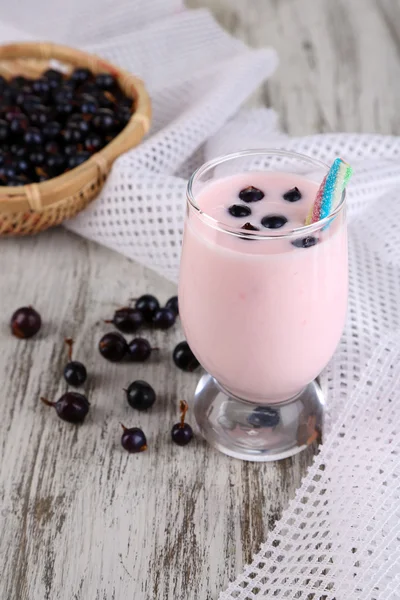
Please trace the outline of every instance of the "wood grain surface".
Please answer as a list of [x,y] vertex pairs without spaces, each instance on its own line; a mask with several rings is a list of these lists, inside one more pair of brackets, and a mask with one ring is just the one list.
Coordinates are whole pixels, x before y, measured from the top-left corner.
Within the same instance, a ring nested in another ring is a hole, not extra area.
[[[0,600],[212,600],[252,557],[296,489],[312,457],[313,449],[295,458],[272,464],[251,464],[229,459],[206,446],[199,437],[185,449],[174,446],[169,439],[170,426],[177,420],[178,400],[192,396],[197,376],[177,371],[170,356],[174,345],[183,338],[180,328],[148,336],[162,351],[145,366],[114,365],[99,358],[96,342],[108,328],[102,321],[130,298],[151,291],[165,301],[176,289],[154,273],[106,249],[57,228],[36,238],[0,241],[0,304],[1,308],[0,343],[1,418],[0,423]],[[281,59],[279,71],[251,101],[275,107],[280,114],[283,127],[293,134],[343,130],[399,133],[400,57],[400,4],[394,0],[318,0],[189,0],[190,7],[208,6],[225,27],[253,46],[273,45]],[[76,341],[76,358],[85,361],[90,375],[85,389],[93,406],[85,424],[76,428],[57,419],[55,412],[39,403],[40,394],[55,400],[66,389],[61,376],[66,359],[63,337],[72,336]],[[20,341],[9,335],[8,319],[16,307],[30,303],[41,312],[45,326],[36,340]],[[123,388],[137,377],[152,383],[159,399],[149,414],[134,413],[125,402]],[[149,452],[131,457],[120,448],[120,423],[142,426],[148,435]]]

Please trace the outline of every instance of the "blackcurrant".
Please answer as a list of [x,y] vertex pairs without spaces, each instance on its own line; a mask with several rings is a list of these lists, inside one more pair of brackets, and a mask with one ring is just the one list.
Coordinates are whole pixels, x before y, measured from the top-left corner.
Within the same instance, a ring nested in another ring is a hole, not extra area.
[[123,433],[121,439],[121,443],[122,447],[130,453],[138,453],[147,450],[147,441],[144,432],[139,428],[127,428],[121,424],[123,429]]
[[154,314],[159,308],[159,301],[153,296],[149,294],[145,294],[140,297],[136,300],[135,307],[143,313],[143,317],[146,322],[151,323],[153,319]]
[[11,329],[14,336],[23,339],[29,338],[35,335],[41,329],[41,318],[39,313],[32,307],[22,307],[15,311],[11,318]]
[[175,348],[173,352],[173,360],[176,366],[184,371],[191,372],[198,368],[200,364],[194,355],[186,341],[182,341]]
[[126,390],[127,401],[131,407],[141,411],[146,410],[152,406],[156,400],[156,395],[154,390],[147,382],[140,380],[132,382]]
[[90,404],[85,395],[75,392],[68,392],[63,395],[55,402],[51,402],[42,396],[41,401],[47,405],[54,407],[58,415],[61,419],[71,423],[78,423],[83,422],[89,410]]
[[112,332],[104,335],[101,339],[98,346],[100,354],[105,358],[112,362],[119,362],[124,358],[128,351],[128,345],[124,337],[120,333],[116,332]]

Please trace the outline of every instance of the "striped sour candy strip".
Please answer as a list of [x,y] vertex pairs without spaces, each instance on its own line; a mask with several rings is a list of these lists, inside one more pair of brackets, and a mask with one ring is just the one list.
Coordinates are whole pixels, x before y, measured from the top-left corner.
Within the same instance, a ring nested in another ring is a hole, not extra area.
[[317,195],[306,219],[305,226],[314,223],[328,216],[332,211],[340,202],[344,190],[352,174],[352,168],[340,158],[336,158],[321,184],[318,190]]

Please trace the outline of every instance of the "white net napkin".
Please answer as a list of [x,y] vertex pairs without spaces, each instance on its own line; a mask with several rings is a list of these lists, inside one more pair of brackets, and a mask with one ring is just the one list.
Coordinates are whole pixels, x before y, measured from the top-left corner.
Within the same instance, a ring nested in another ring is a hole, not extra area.
[[33,37],[47,38],[87,48],[144,77],[153,100],[154,120],[151,134],[139,147],[117,160],[101,195],[88,209],[66,225],[73,231],[123,253],[176,281],[178,272],[186,180],[191,171],[203,161],[220,154],[251,147],[278,147],[299,151],[329,162],[338,154],[356,169],[348,193],[350,246],[350,290],[348,320],[340,347],[323,375],[323,385],[329,396],[329,410],[324,444],[295,498],[253,562],[220,598],[224,600],[258,600],[265,598],[316,600],[394,600],[400,598],[400,461],[399,457],[400,435],[400,240],[399,231],[400,139],[388,136],[336,134],[291,138],[279,133],[274,112],[263,109],[239,113],[224,126],[251,92],[273,71],[277,58],[272,50],[252,51],[223,32],[206,11],[186,11],[179,0],[131,0],[122,4],[111,0],[68,0],[68,15],[64,0],[25,0],[7,5],[7,22],[0,22],[0,41]]

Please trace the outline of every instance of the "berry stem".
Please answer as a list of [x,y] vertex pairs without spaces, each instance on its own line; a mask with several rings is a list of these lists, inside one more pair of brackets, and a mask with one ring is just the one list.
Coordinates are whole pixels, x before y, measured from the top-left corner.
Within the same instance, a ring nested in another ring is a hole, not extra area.
[[108,324],[112,324],[113,322],[113,320],[103,320],[104,323]]
[[180,427],[183,428],[185,423],[185,417],[188,410],[188,405],[186,401],[182,400],[180,402],[180,410],[181,414],[180,419]]
[[127,428],[121,423],[120,422],[121,428],[122,426],[123,431],[127,431]]
[[68,347],[68,360],[71,361],[72,361],[72,350],[74,342],[75,341],[71,338],[65,338],[65,343]]
[[40,399],[42,402],[48,406],[49,406],[53,407],[55,403],[50,401],[47,399],[43,397],[40,397]]

